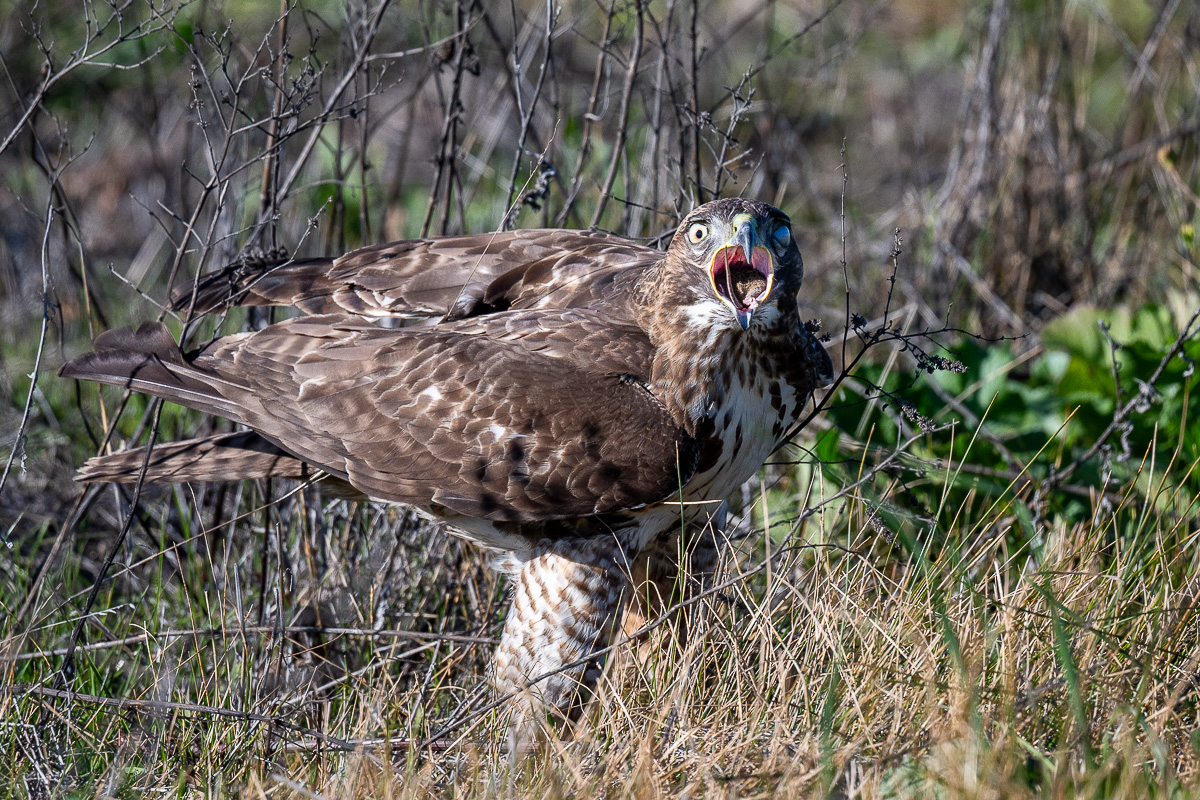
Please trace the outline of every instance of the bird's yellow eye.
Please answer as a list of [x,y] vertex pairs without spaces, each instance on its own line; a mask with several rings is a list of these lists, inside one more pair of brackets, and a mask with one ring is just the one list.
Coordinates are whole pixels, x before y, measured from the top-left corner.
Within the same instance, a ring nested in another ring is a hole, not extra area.
[[780,249],[784,249],[789,245],[791,238],[790,228],[786,225],[780,224],[775,230],[773,234],[774,244]]
[[705,240],[709,233],[709,228],[707,224],[697,222],[691,225],[688,231],[688,238],[691,243],[697,244]]

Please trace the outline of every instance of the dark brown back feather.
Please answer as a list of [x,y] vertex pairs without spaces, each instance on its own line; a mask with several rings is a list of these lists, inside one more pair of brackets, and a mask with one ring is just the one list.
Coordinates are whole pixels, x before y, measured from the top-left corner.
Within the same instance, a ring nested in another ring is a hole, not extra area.
[[496,520],[531,521],[577,517],[640,506],[672,496],[696,469],[696,444],[643,384],[651,346],[639,328],[622,322],[616,308],[605,313],[585,310],[508,312],[422,330],[388,330],[341,315],[295,318],[258,332],[224,337],[188,359],[179,353],[164,326],[154,324],[101,337],[98,350],[66,364],[61,374],[137,389],[248,425],[288,454],[345,480],[367,496],[424,506],[436,504],[466,515]]
[[176,311],[188,308],[195,290],[195,310],[202,313],[231,305],[266,306],[294,306],[310,314],[349,313],[370,318],[437,318],[458,319],[509,308],[533,307],[544,299],[547,307],[566,307],[596,300],[596,292],[587,290],[588,282],[601,273],[652,263],[662,256],[658,251],[619,237],[597,232],[547,229],[411,240],[365,247],[334,259],[320,258],[282,262],[266,260],[235,264],[201,278],[196,286],[185,286],[172,301]]

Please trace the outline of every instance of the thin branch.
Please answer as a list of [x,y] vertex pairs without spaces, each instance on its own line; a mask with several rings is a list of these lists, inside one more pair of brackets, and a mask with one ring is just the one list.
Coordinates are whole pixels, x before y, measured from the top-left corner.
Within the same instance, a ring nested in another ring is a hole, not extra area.
[[[37,384],[40,373],[50,316],[53,305],[50,297],[49,258],[49,238],[55,215],[52,206],[47,209],[41,252],[42,298],[43,309],[38,344],[32,371],[29,375],[30,385],[20,421],[14,437],[13,446],[0,478],[0,491],[3,490],[18,452],[23,450],[26,427],[29,421],[33,399],[37,390]],[[6,534],[0,532],[0,543],[11,546],[5,538]]]
[[618,166],[625,152],[625,145],[628,132],[630,103],[639,65],[644,36],[644,11],[643,0],[634,0],[636,11],[635,35],[624,83],[619,114],[619,125],[608,171],[591,224],[593,228],[598,227],[614,183]]

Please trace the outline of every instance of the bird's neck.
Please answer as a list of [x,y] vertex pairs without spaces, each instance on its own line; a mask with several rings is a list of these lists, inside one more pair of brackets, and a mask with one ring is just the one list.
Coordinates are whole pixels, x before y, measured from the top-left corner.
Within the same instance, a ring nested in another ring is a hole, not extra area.
[[781,359],[786,360],[795,347],[795,332],[800,323],[797,314],[777,313],[769,326],[755,326],[744,332],[722,316],[729,313],[722,306],[708,307],[701,301],[686,297],[647,306],[644,326],[656,348],[650,376],[651,389],[666,405],[678,423],[693,435],[724,405],[730,394],[779,376],[781,365],[771,363]]
[[737,368],[725,354],[731,349],[731,331],[718,333],[712,347],[697,347],[697,342],[683,340],[667,343],[657,349],[652,370],[651,381],[654,393],[662,399],[678,422],[693,435],[704,420],[711,418],[729,390],[728,381],[722,376],[723,370]]

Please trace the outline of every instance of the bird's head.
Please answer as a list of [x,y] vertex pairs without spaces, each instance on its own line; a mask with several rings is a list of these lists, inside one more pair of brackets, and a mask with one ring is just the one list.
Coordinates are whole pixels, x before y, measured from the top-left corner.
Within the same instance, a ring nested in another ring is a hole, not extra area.
[[668,259],[687,270],[690,298],[684,301],[694,315],[702,315],[708,324],[723,327],[737,326],[742,330],[774,324],[782,310],[793,307],[803,274],[802,258],[792,235],[790,220],[783,212],[765,203],[737,198],[727,198],[701,205],[687,216],[678,229],[668,250]]

